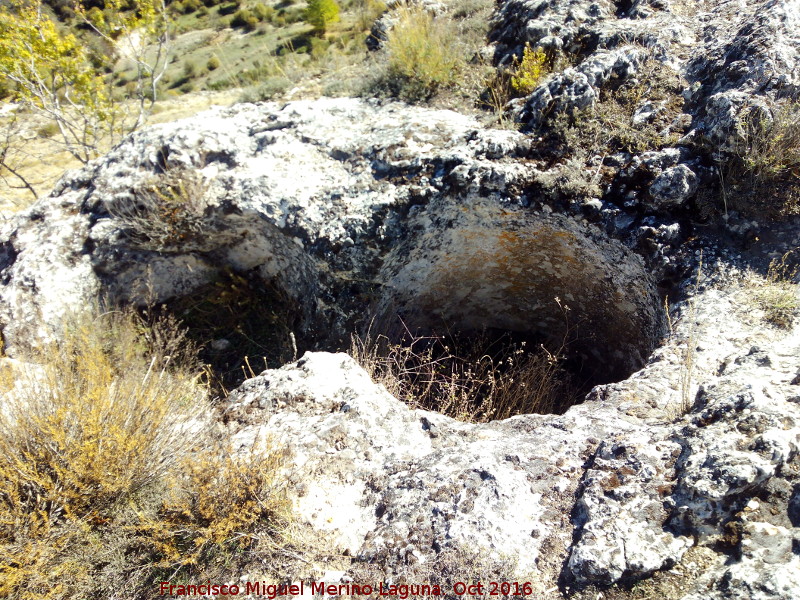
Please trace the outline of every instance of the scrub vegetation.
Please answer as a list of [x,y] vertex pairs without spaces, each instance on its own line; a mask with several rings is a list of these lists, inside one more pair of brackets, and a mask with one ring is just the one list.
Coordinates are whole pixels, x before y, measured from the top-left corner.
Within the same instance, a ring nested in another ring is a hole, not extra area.
[[20,361],[7,361],[1,370],[2,410],[0,414],[0,596],[7,598],[64,598],[149,597],[163,577],[175,581],[200,575],[222,578],[240,574],[257,553],[260,560],[285,546],[290,540],[290,505],[278,478],[286,456],[266,440],[257,460],[238,452],[216,432],[207,402],[207,387],[193,347],[173,319],[142,316],[130,309],[70,316],[64,323],[61,340],[30,352]]
[[749,298],[763,313],[763,319],[768,323],[780,329],[791,329],[795,318],[800,307],[800,298],[797,285],[798,277],[798,266],[792,257],[792,253],[786,253],[779,259],[772,260],[765,275],[761,275],[751,272],[746,281],[746,288]]
[[[55,165],[75,165],[100,155],[124,135],[148,122],[164,105],[192,92],[235,90],[243,101],[264,101],[283,97],[346,96],[391,96],[414,102],[429,102],[439,106],[475,111],[486,104],[482,97],[495,69],[478,53],[485,44],[493,2],[486,0],[450,4],[435,16],[418,7],[402,5],[392,8],[391,26],[376,50],[369,51],[366,42],[377,19],[389,10],[381,0],[317,0],[313,2],[240,0],[178,0],[164,4],[157,0],[105,0],[88,4],[85,9],[69,0],[16,0],[0,11],[0,74],[0,96],[9,101],[22,101],[18,109],[0,117],[0,178],[4,183],[4,194],[22,207],[48,189],[59,174]],[[28,122],[41,133],[33,144],[24,138]]]
[[522,339],[513,339],[509,333],[494,337],[490,331],[470,335],[450,334],[445,336],[415,335],[407,331],[397,342],[385,335],[369,333],[352,338],[350,353],[375,381],[384,385],[391,394],[414,408],[436,411],[463,421],[482,422],[505,419],[520,414],[543,414],[562,413],[579,400],[582,388],[566,368],[567,358],[566,340],[557,348],[549,348],[544,344]]
[[413,101],[428,99],[441,87],[452,85],[456,80],[462,67],[455,34],[449,27],[435,23],[433,16],[420,6],[401,7],[397,13],[397,21],[388,34],[386,44],[388,57],[387,84],[390,90],[399,97]]

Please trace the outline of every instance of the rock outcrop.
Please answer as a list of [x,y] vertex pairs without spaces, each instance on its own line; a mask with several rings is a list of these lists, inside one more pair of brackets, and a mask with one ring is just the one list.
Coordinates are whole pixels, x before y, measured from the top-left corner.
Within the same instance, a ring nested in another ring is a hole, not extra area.
[[[798,2],[507,0],[498,4],[493,34],[500,63],[529,43],[572,57],[574,65],[551,75],[528,97],[511,106],[532,133],[554,112],[594,106],[606,88],[644,76],[645,68],[668,69],[685,92],[663,101],[643,95],[631,120],[651,124],[672,110],[658,148],[574,157],[545,157],[534,134],[485,129],[475,119],[454,113],[365,100],[339,99],[234,106],[135,133],[104,157],[64,177],[50,196],[3,225],[0,234],[0,327],[9,354],[56,334],[64,312],[94,301],[169,303],[198,294],[229,272],[259,283],[295,317],[302,358],[248,380],[232,394],[225,412],[230,434],[243,451],[258,451],[260,441],[272,436],[292,450],[296,512],[358,563],[372,563],[389,573],[414,573],[443,553],[468,547],[504,566],[508,579],[531,581],[536,598],[558,598],[563,592],[644,581],[659,595],[677,600],[800,597],[800,410],[797,369],[800,332],[765,327],[745,286],[740,242],[754,239],[755,225],[731,215],[719,234],[696,227],[693,201],[716,175],[703,143],[722,153],[737,140],[743,115],[798,92]],[[569,342],[570,358],[595,385],[584,401],[560,415],[523,415],[479,425],[408,407],[377,386],[348,355],[328,352],[373,323],[428,333],[444,328],[468,335],[487,329]],[[796,245],[794,224],[774,226],[765,255]]]
[[[56,327],[60,309],[102,292],[117,301],[158,303],[194,293],[229,269],[270,283],[300,312],[298,332],[321,347],[330,347],[375,318],[388,324],[399,315],[410,328],[423,332],[444,328],[466,332],[488,328],[535,334],[561,341],[574,324],[586,332],[573,347],[576,355],[605,380],[623,377],[640,366],[664,330],[655,279],[644,260],[626,246],[623,234],[610,235],[596,224],[555,213],[549,205],[522,192],[540,172],[524,163],[530,142],[523,134],[482,129],[474,120],[454,113],[343,99],[286,104],[243,105],[136,133],[102,160],[63,179],[50,197],[6,229],[5,289],[0,302],[7,348],[46,335],[46,327]],[[566,322],[556,296],[569,306],[571,323]],[[344,133],[340,123],[353,123]]]
[[[735,306],[742,299],[710,289],[698,296],[700,331],[687,331],[694,325],[683,322],[674,340],[659,350],[644,369],[622,383],[596,388],[585,403],[560,416],[525,415],[483,425],[464,424],[435,413],[410,410],[372,382],[348,355],[309,353],[297,362],[257,376],[234,393],[229,411],[238,442],[245,448],[272,434],[294,449],[301,514],[360,560],[377,561],[402,573],[448,549],[466,546],[511,566],[508,576],[534,581],[536,597],[550,598],[556,585],[608,584],[645,577],[663,569],[675,573],[668,598],[791,598],[800,590],[797,515],[800,414],[796,402],[795,365],[800,339],[796,332],[776,341],[769,332],[748,328],[746,312]],[[686,366],[679,341],[687,334],[697,340],[696,366],[688,390],[681,390],[682,371]],[[702,565],[679,566],[685,554],[702,550]],[[680,415],[683,394],[693,402],[685,416]],[[721,309],[726,318],[712,318]]]
[[[800,90],[800,62],[798,30],[798,4],[792,0],[765,0],[747,3],[662,1],[592,2],[585,0],[506,0],[499,8],[492,36],[498,45],[498,57],[505,61],[527,43],[574,57],[576,65],[547,79],[528,99],[523,119],[538,122],[545,110],[554,110],[553,102],[564,108],[584,109],[597,101],[599,89],[611,82],[617,85],[627,79],[643,76],[639,69],[646,57],[654,57],[686,80],[686,109],[692,118],[691,135],[701,135],[718,144],[736,144],[737,120],[745,109],[766,106],[766,100],[796,96]],[[644,96],[641,101],[643,108],[649,101]]]
[[[545,49],[557,66],[527,97],[510,102],[510,109],[531,133],[549,129],[558,115],[569,114],[577,122],[600,118],[607,128],[628,130],[614,149],[582,148],[597,153],[600,164],[614,172],[613,192],[630,204],[644,203],[648,210],[672,211],[692,200],[701,208],[706,199],[697,191],[720,185],[720,178],[733,177],[724,169],[727,161],[751,150],[759,152],[753,137],[753,123],[760,127],[776,120],[777,104],[795,99],[800,91],[800,40],[797,33],[800,8],[794,0],[769,0],[741,3],[721,1],[696,2],[670,1],[508,0],[499,4],[491,34],[497,63],[508,66],[521,55],[525,44]],[[669,166],[633,172],[627,167],[636,162],[646,165],[652,149],[679,153],[679,160]],[[744,198],[745,205],[761,206],[756,200]],[[614,130],[601,134],[613,138]],[[619,101],[626,105],[621,115]]]

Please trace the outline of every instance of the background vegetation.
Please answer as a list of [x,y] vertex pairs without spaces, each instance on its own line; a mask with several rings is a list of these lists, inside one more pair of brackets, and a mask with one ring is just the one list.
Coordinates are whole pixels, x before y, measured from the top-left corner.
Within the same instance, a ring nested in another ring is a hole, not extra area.
[[800,103],[792,100],[787,100],[772,107],[770,111],[752,110],[742,116],[742,132],[735,139],[734,151],[720,167],[722,193],[726,211],[732,209],[755,215],[778,217],[800,212]]

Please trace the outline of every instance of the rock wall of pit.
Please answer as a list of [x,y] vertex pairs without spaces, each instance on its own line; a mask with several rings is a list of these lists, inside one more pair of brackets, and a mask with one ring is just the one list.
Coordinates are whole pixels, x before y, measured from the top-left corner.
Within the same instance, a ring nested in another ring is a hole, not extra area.
[[[531,141],[521,133],[483,129],[472,119],[454,113],[344,99],[286,104],[242,105],[136,133],[102,159],[64,178],[51,196],[5,227],[4,287],[0,291],[0,317],[8,349],[48,336],[65,309],[104,295],[116,301],[158,303],[188,296],[230,270],[269,282],[300,313],[298,333],[311,348],[333,348],[375,319],[405,318],[417,329],[478,331],[485,327],[538,335],[556,342],[569,338],[583,361],[610,379],[623,377],[642,365],[664,332],[656,279],[647,260],[626,246],[624,238],[581,216],[557,214],[544,199],[535,200],[519,191],[540,172],[524,161]],[[143,206],[147,191],[177,177],[191,178],[193,196],[180,198],[177,217],[164,213],[162,204]],[[344,132],[340,123],[354,124]]]

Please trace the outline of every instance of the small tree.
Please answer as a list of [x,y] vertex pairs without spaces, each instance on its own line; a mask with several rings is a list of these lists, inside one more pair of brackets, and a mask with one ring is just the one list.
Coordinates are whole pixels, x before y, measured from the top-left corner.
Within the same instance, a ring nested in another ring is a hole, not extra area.
[[88,58],[84,48],[73,35],[60,33],[54,23],[42,13],[41,3],[16,2],[12,10],[0,8],[0,74],[13,83],[17,97],[22,103],[45,115],[56,123],[68,151],[83,162],[88,161],[96,151],[98,141],[112,125],[111,99],[103,82],[89,67]]
[[129,109],[126,114],[128,124],[127,131],[133,131],[143,124],[149,110],[157,99],[157,86],[167,69],[170,49],[169,20],[165,0],[104,0],[105,11],[87,12],[79,1],[75,5],[76,12],[90,28],[115,50],[114,55],[100,57],[103,67],[113,68],[113,63],[122,56],[135,63],[136,74],[133,80],[136,84],[130,99],[135,100],[132,121]]
[[25,142],[23,131],[15,112],[11,112],[7,117],[0,117],[0,180],[11,189],[26,189],[33,195],[34,199],[39,197],[35,187],[39,182],[34,182],[22,172],[24,163],[32,159],[38,158],[31,155]]
[[[81,162],[86,162],[99,154],[104,143],[112,143],[121,135],[137,129],[145,120],[147,111],[156,98],[156,86],[167,65],[166,51],[167,47],[166,12],[162,0],[134,0],[134,6],[123,11],[122,0],[106,0],[106,11],[87,11],[80,5],[76,5],[76,13],[115,50],[111,55],[91,55],[87,49],[73,34],[61,32],[55,23],[43,13],[41,0],[12,0],[10,8],[0,6],[0,77],[11,83],[17,98],[27,107],[52,120],[57,127],[66,150]],[[113,96],[110,79],[101,74],[104,68],[110,71],[119,55],[127,57],[135,62],[137,70],[136,85],[131,96],[120,98]],[[155,48],[147,48],[148,39],[156,38]]]
[[339,6],[335,0],[309,0],[305,16],[305,20],[314,27],[317,32],[324,33],[327,29],[328,25],[339,21],[339,14],[340,10]]

